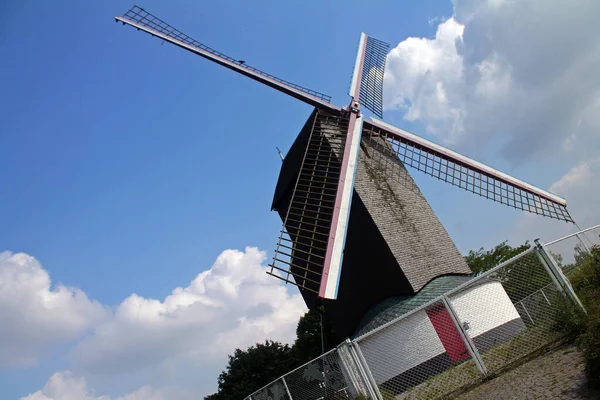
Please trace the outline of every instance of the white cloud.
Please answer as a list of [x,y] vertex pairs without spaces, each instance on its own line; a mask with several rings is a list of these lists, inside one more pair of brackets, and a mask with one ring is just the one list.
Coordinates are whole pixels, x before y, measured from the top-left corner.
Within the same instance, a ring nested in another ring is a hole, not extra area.
[[428,131],[444,142],[473,152],[492,140],[502,141],[500,154],[508,160],[519,163],[535,155],[547,160],[558,155],[573,162],[594,157],[600,149],[600,137],[597,133],[600,111],[600,74],[596,71],[600,61],[600,26],[597,22],[600,17],[600,1],[497,0],[491,1],[455,0],[453,17],[439,24],[435,38],[409,38],[399,43],[388,56],[385,81],[385,104],[387,109],[398,109],[404,112],[404,119],[421,121]]
[[550,191],[557,192],[566,192],[574,189],[589,188],[593,178],[591,168],[593,164],[589,162],[583,162],[570,170],[559,180],[550,186]]
[[202,272],[185,288],[179,287],[163,300],[144,298],[134,294],[125,299],[117,308],[112,318],[97,326],[92,335],[86,338],[74,349],[73,356],[76,365],[88,371],[111,374],[171,362],[180,358],[211,359],[221,360],[236,347],[244,347],[269,338],[291,343],[295,336],[295,329],[298,319],[306,310],[300,294],[291,294],[277,280],[265,274],[264,262],[267,254],[249,246],[245,251],[227,250],[220,255],[210,270]]
[[[568,199],[572,217],[582,229],[600,224],[600,189],[600,158],[579,163],[558,180],[550,186],[550,190],[562,194]],[[519,241],[539,237],[546,241],[557,239],[570,233],[580,230],[575,226],[554,220],[545,219],[541,217],[528,214],[519,220],[512,237]]]
[[[389,118],[399,117],[420,123],[435,140],[506,171],[534,184],[549,189],[567,200],[569,211],[582,228],[600,222],[598,215],[600,177],[600,74],[597,69],[600,64],[600,24],[600,2],[588,0],[574,2],[566,0],[452,0],[454,8],[452,17],[439,23],[434,38],[414,37],[403,40],[388,55],[384,85],[384,104]],[[510,223],[493,214],[490,207],[488,222],[464,220],[471,204],[455,204],[455,211],[451,216],[441,215],[448,226],[461,225],[459,241],[469,248],[478,248],[482,241],[509,240],[515,244],[535,237],[551,240],[576,230],[574,225],[529,214],[512,214]]]
[[[85,378],[103,392],[122,393],[137,387],[142,387],[118,400],[159,400],[168,392],[181,399],[194,398],[215,391],[217,375],[224,368],[228,355],[237,347],[242,348],[269,339],[290,343],[295,339],[295,330],[299,317],[307,310],[299,293],[293,294],[277,280],[266,275],[265,252],[248,246],[245,251],[227,250],[220,254],[210,269],[200,273],[185,287],[177,287],[164,299],[145,298],[133,293],[111,311],[94,301],[90,301],[81,290],[60,285],[52,289],[48,273],[33,257],[23,254],[0,253],[0,358],[5,366],[23,365],[34,361],[46,346],[66,340],[74,341],[71,353],[72,371],[58,372],[51,377],[43,389],[28,396],[26,400],[110,400],[110,397],[96,395],[89,388]],[[150,389],[149,383],[160,390]]]
[[95,323],[106,316],[106,311],[98,302],[90,301],[82,291],[62,285],[52,287],[50,277],[35,258],[22,253],[13,254],[9,252],[2,252],[0,258],[0,368],[28,366],[35,363],[42,352],[51,345],[72,340],[80,336]]
[[405,111],[405,118],[412,121],[417,120],[423,121],[432,133],[439,134],[437,121],[445,121],[444,137],[450,139],[463,133],[462,110],[450,105],[454,102],[454,93],[457,85],[461,84],[463,73],[463,66],[462,59],[458,52],[463,33],[464,27],[456,22],[453,17],[438,25],[438,30],[434,39],[412,37],[405,40],[389,53],[386,65],[384,98],[386,108],[398,108]]
[[[96,396],[92,390],[88,388],[85,378],[75,376],[69,371],[64,371],[53,374],[42,389],[25,397],[23,397],[19,400],[111,400],[110,396]],[[117,398],[114,400],[166,400],[167,398],[163,393],[148,386],[144,386],[133,392],[122,397]]]
[[[491,141],[501,144],[500,155],[514,163],[521,163],[531,156],[561,164],[551,190],[567,198],[574,217],[584,227],[598,222],[597,205],[600,199],[600,135],[600,75],[596,72],[600,61],[600,24],[600,3],[595,1],[497,0],[454,0],[454,16],[438,22],[435,38],[409,38],[399,43],[388,56],[385,80],[385,108],[400,110],[407,120],[422,122],[428,131],[442,141],[461,149],[480,150]],[[106,400],[111,398],[94,395],[83,377],[103,383],[94,387],[110,387],[111,379],[120,381],[133,374],[143,387],[120,399],[160,399],[174,376],[193,369],[193,376],[209,375],[213,386],[227,354],[237,347],[243,347],[268,338],[288,342],[293,340],[297,320],[306,309],[299,294],[291,294],[278,282],[265,274],[265,254],[254,247],[244,251],[226,250],[218,257],[212,268],[199,274],[185,287],[176,288],[164,299],[147,298],[134,294],[125,299],[110,313],[79,290],[60,285],[52,288],[48,274],[33,257],[22,254],[0,253],[0,347],[0,367],[32,364],[48,345],[80,338],[72,352],[73,369],[78,375],[63,371],[53,375],[43,389],[29,396],[27,400],[69,399]],[[549,240],[559,236],[568,228],[566,224],[527,214],[520,221],[511,238],[531,239],[543,231]],[[161,391],[143,385],[150,382]]]

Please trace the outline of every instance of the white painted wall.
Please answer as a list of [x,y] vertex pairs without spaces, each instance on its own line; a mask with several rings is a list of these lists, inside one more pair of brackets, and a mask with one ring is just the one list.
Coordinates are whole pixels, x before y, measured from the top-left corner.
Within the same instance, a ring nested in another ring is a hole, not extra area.
[[375,334],[360,342],[361,349],[376,382],[380,384],[409,369],[416,366],[429,359],[443,353],[445,350],[425,310],[422,310]]
[[[376,382],[380,384],[432,358],[446,352],[425,310],[421,310],[364,339],[359,343],[362,351]],[[485,282],[451,297],[451,302],[462,322],[467,321],[470,327],[468,333],[474,338],[492,329],[515,319],[520,319],[519,315],[502,286],[499,282]]]
[[474,338],[492,329],[515,319],[520,319],[520,316],[500,282],[488,282],[470,289],[461,293],[457,296],[451,296],[451,302],[461,321],[469,323],[469,335]]

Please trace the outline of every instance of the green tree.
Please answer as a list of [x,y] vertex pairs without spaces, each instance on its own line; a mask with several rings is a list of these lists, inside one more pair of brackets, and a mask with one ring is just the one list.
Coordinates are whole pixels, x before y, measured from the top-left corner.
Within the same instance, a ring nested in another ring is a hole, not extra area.
[[258,343],[246,350],[236,349],[233,355],[229,355],[229,361],[225,371],[218,376],[218,392],[203,398],[207,400],[242,400],[250,394],[278,378],[284,373],[292,369],[294,365],[290,347],[274,341],[267,340],[264,344]]
[[278,342],[270,341],[250,347],[246,350],[236,349],[233,355],[230,355],[227,367],[218,377],[218,392],[205,397],[204,400],[229,400],[242,399],[293,369],[317,357],[322,354],[321,341],[321,317],[323,324],[324,347],[326,352],[339,344],[331,322],[324,312],[323,306],[318,309],[309,310],[298,322],[296,333],[297,337],[294,344],[291,348]]
[[328,317],[323,306],[311,309],[301,317],[297,325],[296,334],[297,337],[292,348],[292,354],[297,365],[305,363],[321,355],[322,353],[321,328],[321,320],[323,324],[323,346],[325,352],[335,347],[339,344],[336,333],[331,322]]
[[[519,301],[552,282],[548,273],[534,252],[522,257],[498,271],[493,277],[501,281],[504,289],[513,303]],[[473,272],[478,273],[484,272],[516,256],[530,248],[529,242],[527,242],[517,247],[512,247],[505,241],[489,250],[485,250],[482,248],[477,251],[470,251],[465,259]]]
[[507,240],[489,250],[485,250],[482,248],[476,251],[471,250],[465,258],[465,259],[471,270],[475,273],[480,273],[486,271],[511,258],[530,248],[529,241],[517,247],[513,247],[507,244]]

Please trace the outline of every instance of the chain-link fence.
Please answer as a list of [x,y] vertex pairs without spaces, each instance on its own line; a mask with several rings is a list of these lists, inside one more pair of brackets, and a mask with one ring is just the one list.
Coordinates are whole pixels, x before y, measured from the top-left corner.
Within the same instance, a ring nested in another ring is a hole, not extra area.
[[471,383],[481,375],[470,353],[451,311],[442,299],[420,308],[385,327],[359,339],[357,343],[372,374],[380,395],[386,400],[402,394],[399,398],[426,398],[439,396]]
[[600,261],[600,225],[577,232],[544,245],[551,257],[557,270],[565,277],[566,283],[566,289],[576,300],[583,303],[597,301],[594,297],[589,295],[589,283],[588,279],[594,262]]
[[324,399],[347,400],[353,400],[361,394],[369,393],[368,384],[363,380],[364,372],[358,364],[355,352],[351,344],[347,342],[328,352],[316,359],[284,375],[275,381],[247,397],[247,400],[315,400]]
[[489,376],[510,368],[534,355],[565,337],[560,316],[567,306],[583,307],[568,278],[584,265],[588,258],[600,255],[600,225],[545,245],[538,241],[531,248],[498,266],[478,275],[440,296],[352,340],[348,340],[337,348],[287,374],[251,395],[245,400],[354,400],[358,398],[369,399],[431,399],[452,396],[476,384]]
[[469,282],[466,286],[452,293],[448,296],[466,333],[477,349],[488,371],[497,372],[514,362],[558,339],[563,335],[557,326],[557,312],[563,303],[556,300],[561,292],[554,284],[551,272],[543,263],[537,248],[532,248],[509,263]]
[[548,243],[544,245],[563,272],[568,276],[572,274],[577,268],[582,266],[587,257],[591,255],[593,250],[600,248],[600,226],[596,226],[591,228],[577,232],[560,239]]

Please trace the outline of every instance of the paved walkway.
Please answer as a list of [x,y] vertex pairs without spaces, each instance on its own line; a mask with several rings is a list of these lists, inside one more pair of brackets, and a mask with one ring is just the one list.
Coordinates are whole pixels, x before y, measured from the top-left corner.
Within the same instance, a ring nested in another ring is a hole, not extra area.
[[593,391],[585,387],[584,361],[578,350],[574,346],[568,345],[541,356],[458,397],[459,400],[526,399],[584,399],[595,400],[600,399],[600,391]]

